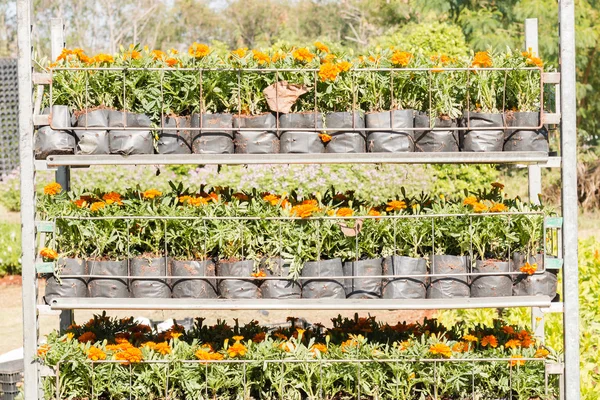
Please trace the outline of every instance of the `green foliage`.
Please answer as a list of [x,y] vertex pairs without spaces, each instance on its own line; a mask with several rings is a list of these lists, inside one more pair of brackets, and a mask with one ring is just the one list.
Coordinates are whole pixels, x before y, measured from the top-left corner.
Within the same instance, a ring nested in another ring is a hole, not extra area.
[[0,222],[0,277],[9,274],[21,274],[21,228],[19,223],[10,223]]
[[487,188],[490,182],[497,181],[500,174],[494,165],[463,165],[433,165],[428,167],[434,179],[431,190],[434,192],[445,194],[450,194],[464,191],[465,189],[469,191],[478,191]]

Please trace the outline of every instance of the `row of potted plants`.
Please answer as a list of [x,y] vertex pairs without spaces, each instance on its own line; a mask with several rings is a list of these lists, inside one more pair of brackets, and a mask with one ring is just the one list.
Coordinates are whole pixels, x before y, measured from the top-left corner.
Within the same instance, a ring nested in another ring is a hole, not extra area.
[[[132,46],[116,55],[100,55],[90,58],[80,49],[66,50],[47,68],[77,68],[53,71],[52,99],[46,98],[46,103],[61,106],[51,108],[52,126],[64,128],[64,133],[45,127],[38,132],[38,156],[43,157],[60,152],[90,154],[152,154],[153,127],[171,128],[157,133],[156,150],[160,153],[303,153],[326,152],[337,153],[431,151],[481,151],[548,151],[546,138],[540,126],[542,60],[530,52],[488,50],[472,54],[469,59],[457,59],[440,54],[431,56],[394,49],[379,49],[367,55],[356,57],[342,52],[334,54],[322,43],[302,48],[240,49],[228,52],[194,42],[187,55]],[[68,132],[71,124],[88,129]],[[139,128],[135,131],[119,130],[125,126]],[[467,128],[457,134],[457,123]],[[184,128],[203,128],[192,133]]]
[[[88,295],[106,297],[174,297],[279,298],[409,298],[482,297],[543,294],[553,296],[556,290],[556,274],[543,270],[543,218],[551,210],[504,197],[502,184],[494,183],[489,190],[453,197],[406,194],[379,204],[372,204],[355,199],[352,193],[338,193],[332,190],[302,198],[295,193],[278,195],[256,191],[244,193],[225,188],[203,187],[193,190],[171,183],[171,192],[163,193],[154,189],[132,189],[125,193],[89,191],[65,193],[56,182],[46,186],[39,208],[41,218],[56,221],[56,231],[40,255],[47,261],[56,260],[56,276],[50,279],[47,299],[62,295],[76,297]],[[89,276],[75,280],[73,275]]]
[[[150,326],[137,323],[132,318],[112,319],[103,314],[96,316],[83,326],[72,325],[65,331],[52,333],[38,351],[40,361],[56,370],[58,377],[45,378],[43,384],[47,399],[86,398],[126,398],[269,399],[276,398],[297,399],[312,398],[335,399],[438,398],[453,399],[489,398],[556,398],[556,381],[545,382],[545,362],[558,360],[560,355],[549,348],[539,345],[530,331],[496,320],[492,327],[479,326],[469,329],[461,323],[447,329],[432,318],[419,323],[381,324],[374,317],[334,318],[329,329],[320,324],[311,325],[289,317],[289,324],[275,328],[263,326],[254,320],[247,324],[230,326],[222,321],[211,327],[199,319],[188,329],[176,324],[166,331],[160,332]],[[484,362],[471,361],[477,359],[489,359]]]

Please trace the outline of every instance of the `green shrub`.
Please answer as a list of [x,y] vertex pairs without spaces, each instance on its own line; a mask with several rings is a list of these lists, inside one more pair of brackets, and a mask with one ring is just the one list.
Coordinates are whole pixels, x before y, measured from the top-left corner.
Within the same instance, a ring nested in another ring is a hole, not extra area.
[[10,223],[0,222],[0,277],[9,274],[21,274],[21,239],[20,224],[16,223]]

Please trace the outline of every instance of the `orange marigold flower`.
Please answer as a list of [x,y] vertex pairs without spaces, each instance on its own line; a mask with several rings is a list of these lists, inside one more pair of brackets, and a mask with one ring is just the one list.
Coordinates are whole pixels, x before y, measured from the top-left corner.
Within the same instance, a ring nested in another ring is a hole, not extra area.
[[105,208],[105,203],[101,201],[99,201],[91,204],[90,209],[92,212],[96,212],[104,208]]
[[511,355],[511,359],[510,364],[512,366],[521,366],[525,365],[525,361],[521,355],[515,354],[516,355]]
[[196,207],[207,204],[209,200],[205,198],[201,197],[191,197],[188,201],[189,204]]
[[45,247],[40,250],[40,256],[46,259],[54,260],[58,258],[58,254],[55,250]]
[[114,62],[114,58],[110,55],[101,53],[93,57],[91,60],[92,63],[112,63]]
[[461,341],[456,343],[452,346],[452,351],[455,352],[459,353],[468,352],[470,349],[470,344],[469,342]]
[[376,55],[378,56],[369,56],[368,58],[369,62],[374,63],[376,63],[380,61],[381,57],[381,55]]
[[276,51],[272,56],[271,61],[274,63],[280,60],[285,59],[286,55],[287,54],[281,51]]
[[474,213],[481,213],[486,212],[488,211],[488,207],[484,204],[480,202],[476,202],[476,203],[472,205]]
[[207,350],[206,348],[199,348],[194,354],[197,359],[202,360],[221,360],[225,357],[223,355],[219,353],[215,353],[211,350]]
[[399,200],[394,200],[387,203],[386,211],[400,211],[407,208],[405,201]]
[[327,62],[329,63],[322,64],[320,67],[318,74],[322,82],[324,82],[328,80],[333,81],[335,80],[340,72],[340,71],[337,65]]
[[132,346],[118,352],[114,355],[115,360],[122,360],[125,364],[134,363],[140,363],[143,359],[143,355],[140,349]]
[[50,349],[50,345],[46,344],[44,344],[38,347],[37,353],[38,357],[43,358],[45,357],[47,353]]
[[512,339],[508,341],[507,341],[504,346],[506,348],[517,349],[515,348],[521,347],[521,341],[516,339]]
[[141,58],[141,53],[137,51],[132,49],[133,50],[128,51],[123,54],[123,59],[127,60],[128,59],[132,59],[136,60]]
[[146,199],[154,199],[154,198],[162,195],[162,192],[156,189],[150,189],[146,191],[145,190],[142,194],[142,197]]
[[246,47],[242,48],[239,48],[231,52],[231,53],[239,58],[243,58],[246,56],[248,48]]
[[122,205],[122,199],[120,194],[116,192],[110,192],[103,195],[102,199],[109,205],[115,203],[119,205]]
[[471,206],[477,203],[478,201],[476,197],[474,196],[468,196],[470,197],[466,197],[463,202],[463,205],[471,205]]
[[311,62],[315,57],[316,56],[312,53],[306,48],[300,48],[293,51],[292,54],[295,60],[302,62],[306,62],[304,63]]
[[537,270],[537,263],[529,264],[531,263],[527,262],[520,268],[520,271],[524,273],[529,275],[533,275]]
[[75,200],[73,201],[73,205],[74,203],[76,207],[81,208],[85,208],[88,204],[86,200],[81,198],[77,200]]
[[482,51],[476,53],[473,59],[471,66],[475,68],[488,68],[492,67],[492,60],[488,52],[486,51]]
[[253,277],[259,278],[266,277],[266,273],[265,272],[261,270],[261,271],[254,273],[251,274],[252,278]]
[[269,55],[263,52],[256,50],[252,50],[253,55],[253,59],[257,61],[259,65],[262,65],[270,63],[270,59]]
[[500,190],[504,189],[505,186],[502,183],[498,182],[495,182],[491,183],[491,185],[493,188],[500,189]]
[[171,352],[171,348],[167,342],[166,341],[164,342],[158,343],[155,345],[153,350],[163,355],[170,354]]
[[541,347],[537,349],[535,355],[534,353],[534,358],[546,358],[550,353],[548,350],[542,347]]
[[93,361],[104,360],[106,359],[106,353],[99,348],[93,346],[92,345],[87,352],[87,358]]
[[328,143],[332,139],[331,135],[324,133],[320,134],[319,133],[319,137],[323,143]]
[[268,195],[263,196],[263,200],[270,203],[272,206],[276,206],[279,202],[281,198],[279,196],[271,194],[266,194]]
[[411,53],[403,51],[397,51],[392,54],[390,60],[394,65],[398,65],[404,67],[405,67],[409,64],[413,57]]
[[79,336],[78,339],[79,342],[82,343],[94,342],[96,339],[96,335],[92,332],[88,331]]
[[170,57],[165,60],[165,62],[168,66],[172,67],[178,64],[180,62],[175,58]]
[[492,212],[504,212],[508,210],[508,207],[502,203],[495,203],[490,207],[489,211]]
[[145,342],[140,346],[143,347],[147,347],[152,350],[155,350],[157,344],[156,343],[152,341],[147,341],[149,342]]
[[300,205],[293,206],[291,210],[291,214],[302,218],[308,218],[314,213],[319,211],[319,208],[317,206],[310,204],[300,204]]
[[468,342],[478,342],[478,338],[475,336],[470,334],[466,334],[468,335],[463,336],[463,340],[467,341]]
[[238,335],[234,336],[232,338],[235,342],[239,342],[244,339],[244,336]]
[[315,42],[314,45],[317,50],[324,53],[329,53],[330,51],[329,47],[326,45],[320,42]]
[[51,196],[57,195],[58,194],[62,191],[62,187],[59,183],[55,182],[52,182],[44,187],[44,194]]
[[154,60],[163,60],[166,56],[166,55],[163,51],[159,50],[153,50],[152,49],[151,54]]
[[266,337],[266,336],[265,332],[259,332],[253,336],[252,341],[255,343],[260,343],[264,341]]
[[440,355],[446,358],[450,358],[452,354],[452,349],[451,351],[450,347],[443,343],[437,343],[429,347],[429,352],[434,355]]
[[481,341],[481,346],[484,347],[491,346],[489,347],[496,348],[498,345],[498,341],[496,337],[492,335],[487,335],[489,336],[484,336]]
[[246,346],[245,346],[239,342],[237,342],[227,348],[227,352],[230,358],[239,357],[237,356],[242,357],[246,354],[247,350]]
[[380,212],[373,208],[371,208],[368,213],[369,216],[380,216],[381,214]]
[[336,216],[343,217],[348,217],[353,215],[353,210],[350,208],[346,207],[342,207],[336,211]]
[[189,55],[195,58],[202,58],[206,56],[210,53],[210,49],[208,45],[200,43],[195,42],[189,47],[188,52]]
[[315,354],[315,355],[319,353],[322,354],[327,353],[327,349],[328,350],[326,345],[321,343],[315,343],[311,346],[310,351],[311,353]]
[[336,64],[336,66],[340,73],[341,72],[346,72],[350,70],[352,66],[353,65],[349,62],[345,61],[341,61]]

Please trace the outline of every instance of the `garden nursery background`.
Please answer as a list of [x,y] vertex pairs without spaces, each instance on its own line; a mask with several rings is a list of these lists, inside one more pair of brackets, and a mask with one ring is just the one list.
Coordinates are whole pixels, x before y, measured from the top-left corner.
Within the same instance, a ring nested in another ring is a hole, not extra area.
[[[193,42],[208,44],[213,51],[225,53],[233,49],[267,50],[312,47],[317,42],[335,54],[358,55],[377,54],[391,47],[409,52],[421,51],[427,57],[443,54],[453,58],[470,57],[472,52],[522,50],[524,40],[523,21],[527,18],[539,18],[539,55],[546,71],[558,64],[557,2],[553,0],[369,0],[161,0],[36,0],[34,42],[37,61],[42,65],[50,64],[50,17],[64,19],[67,48],[81,49],[90,56],[99,53],[113,54],[138,44],[137,49],[156,49],[185,54]],[[100,193],[123,193],[139,184],[145,190],[151,188],[164,193],[171,191],[169,182],[181,182],[184,187],[230,187],[237,191],[305,194],[324,193],[333,187],[339,194],[353,189],[356,199],[379,203],[408,194],[430,193],[435,197],[450,197],[465,190],[472,192],[490,189],[490,182],[502,182],[507,197],[527,197],[526,171],[513,166],[424,165],[350,165],[289,166],[225,166],[220,168],[204,166],[132,167],[100,167],[71,170],[71,187],[75,191],[93,187]],[[599,399],[600,371],[600,323],[596,322],[600,313],[600,247],[598,243],[600,216],[600,167],[596,116],[600,114],[600,71],[596,66],[600,60],[600,1],[578,0],[576,4],[578,127],[579,151],[579,201],[580,215],[580,291],[581,311],[582,399]],[[0,346],[0,354],[19,347],[22,339],[19,278],[20,270],[19,171],[18,167],[0,177],[0,328],[5,334]],[[482,323],[492,328],[497,310],[448,310],[422,314],[398,313],[386,316],[385,320],[434,317],[450,328],[461,319],[472,325]],[[0,58],[16,57],[16,11],[14,2],[3,0],[0,4]],[[551,208],[560,201],[559,171],[543,168],[542,203]],[[561,314],[551,314],[546,321],[547,345],[560,352],[562,347]],[[504,323],[527,326],[529,322],[529,309],[506,309],[502,315]],[[46,185],[54,180],[53,172],[37,172],[40,196]],[[277,322],[281,315],[248,314],[246,322],[253,316],[261,322]],[[311,322],[327,322],[335,314],[307,313]],[[55,329],[54,320],[41,318],[42,334]],[[212,324],[218,317],[233,318],[242,314],[205,313]],[[172,313],[156,312],[145,314],[151,319],[168,319]],[[90,318],[91,313],[77,311],[76,321],[83,322]],[[551,150],[556,147],[556,132],[549,132]],[[131,314],[120,312],[113,315],[123,318]]]

